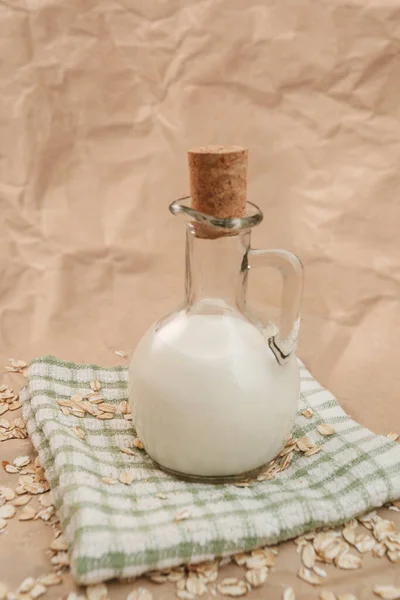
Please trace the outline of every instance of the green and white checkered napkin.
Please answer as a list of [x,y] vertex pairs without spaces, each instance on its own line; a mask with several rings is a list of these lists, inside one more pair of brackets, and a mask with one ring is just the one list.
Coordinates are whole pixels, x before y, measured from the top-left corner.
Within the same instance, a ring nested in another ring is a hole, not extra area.
[[[299,413],[295,424],[294,437],[308,436],[324,446],[322,451],[308,458],[296,453],[290,467],[269,481],[258,482],[244,488],[228,485],[205,485],[177,480],[154,467],[144,451],[138,451],[134,457],[122,453],[119,448],[131,445],[135,434],[132,424],[117,413],[112,420],[99,420],[89,415],[83,418],[63,414],[56,402],[56,398],[69,398],[78,391],[90,392],[89,382],[95,378],[102,383],[102,392],[107,402],[117,404],[127,397],[127,368],[106,368],[61,362],[52,357],[34,360],[29,369],[29,384],[23,395],[23,412],[29,432],[46,472],[69,547],[72,574],[78,583],[89,584],[116,577],[136,576],[149,570],[170,567],[189,562],[196,562],[288,539],[319,526],[339,524],[362,512],[400,497],[400,446],[360,426],[346,415],[330,392],[321,387],[301,364],[301,411],[310,406],[315,416],[308,420]],[[120,483],[109,485],[101,481],[103,476],[118,479],[119,473],[129,469],[134,471],[134,482],[129,486]],[[317,425],[326,422],[334,425],[336,434],[323,438],[316,430]],[[176,523],[176,514],[188,507],[190,517]],[[86,436],[82,441],[72,432],[75,425],[85,430]],[[166,500],[157,496],[161,491]]]

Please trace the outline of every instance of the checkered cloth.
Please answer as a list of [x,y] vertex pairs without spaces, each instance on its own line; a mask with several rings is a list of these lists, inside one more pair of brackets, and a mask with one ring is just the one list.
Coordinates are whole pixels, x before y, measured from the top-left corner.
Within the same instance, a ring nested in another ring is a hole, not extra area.
[[[152,569],[160,569],[230,554],[285,540],[320,526],[338,525],[360,513],[400,497],[400,446],[362,427],[346,415],[330,392],[322,388],[301,364],[301,403],[293,434],[298,438],[307,434],[316,442],[323,445],[323,450],[308,458],[296,452],[290,467],[269,481],[258,482],[242,489],[233,485],[210,485],[180,481],[154,467],[145,452],[138,450],[135,456],[126,455],[119,450],[132,444],[135,434],[132,424],[117,412],[113,419],[101,421],[89,415],[83,418],[63,414],[56,402],[56,398],[69,398],[76,392],[88,392],[90,380],[97,379],[102,383],[102,392],[107,402],[117,404],[127,397],[127,369],[121,367],[109,368],[61,362],[50,356],[33,361],[29,369],[29,383],[23,394],[23,412],[31,438],[46,472],[69,547],[72,574],[79,584],[90,584],[116,577],[136,576]],[[119,473],[132,469],[135,476],[131,486],[120,483],[108,485],[102,481],[103,476],[118,479]],[[325,422],[334,425],[336,434],[322,438],[315,426]],[[176,514],[188,508],[190,517],[176,523]],[[77,425],[87,433],[82,441],[71,429]],[[314,416],[309,420],[300,414],[307,406],[312,408]],[[159,493],[166,494],[166,499],[158,497]]]

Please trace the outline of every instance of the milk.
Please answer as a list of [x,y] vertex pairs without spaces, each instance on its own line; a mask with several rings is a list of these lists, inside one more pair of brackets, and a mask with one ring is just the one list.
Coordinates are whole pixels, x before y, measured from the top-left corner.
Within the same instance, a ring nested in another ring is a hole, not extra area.
[[155,326],[149,329],[137,347],[129,369],[129,384],[132,413],[135,425],[149,455],[162,466],[181,473],[203,476],[226,476],[245,473],[253,470],[271,460],[281,449],[290,433],[299,400],[299,374],[296,360],[293,355],[286,364],[280,365],[269,348],[266,338],[257,328],[238,316],[198,314],[191,316],[181,312],[157,330]]

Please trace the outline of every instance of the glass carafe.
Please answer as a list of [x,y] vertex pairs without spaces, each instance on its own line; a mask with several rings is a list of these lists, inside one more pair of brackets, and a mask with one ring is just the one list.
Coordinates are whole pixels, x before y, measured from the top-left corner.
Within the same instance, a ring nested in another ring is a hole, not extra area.
[[[182,215],[186,222],[186,269],[184,302],[178,309],[153,324],[138,344],[129,367],[129,393],[134,424],[147,452],[157,465],[165,470],[188,479],[221,482],[235,481],[255,475],[280,452],[290,434],[299,401],[299,372],[295,352],[299,326],[299,316],[302,286],[302,266],[297,256],[283,250],[255,250],[251,248],[251,228],[260,223],[263,217],[257,206],[248,201],[244,218],[220,219],[195,211],[190,205],[190,197],[172,202],[170,209],[174,215]],[[259,266],[274,266],[283,274],[283,290],[280,323],[261,322],[248,307],[246,300],[247,282],[250,271]]]

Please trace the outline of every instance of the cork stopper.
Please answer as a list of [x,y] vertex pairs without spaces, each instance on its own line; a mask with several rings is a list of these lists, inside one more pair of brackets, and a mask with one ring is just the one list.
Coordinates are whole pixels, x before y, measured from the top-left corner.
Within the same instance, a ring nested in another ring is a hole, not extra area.
[[245,216],[246,210],[247,166],[248,150],[239,146],[200,146],[188,150],[188,156],[190,179],[191,206],[196,210],[220,218],[240,218]]

